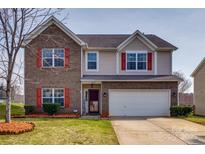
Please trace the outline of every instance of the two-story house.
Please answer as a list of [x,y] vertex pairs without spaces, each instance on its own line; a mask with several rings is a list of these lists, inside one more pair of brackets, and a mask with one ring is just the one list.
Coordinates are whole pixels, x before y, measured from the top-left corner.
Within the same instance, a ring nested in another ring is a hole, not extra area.
[[173,105],[177,105],[178,101],[178,78],[172,75],[172,54],[177,48],[171,44],[155,35],[142,33],[138,30],[130,35],[112,35],[102,34],[98,35],[88,34],[75,34],[58,20],[52,16],[41,25],[35,28],[24,43],[25,51],[25,103],[35,105],[38,112],[42,111],[42,103],[61,103],[61,112],[66,113],[78,113],[82,115],[91,114],[98,114],[102,116],[169,116],[169,108]]

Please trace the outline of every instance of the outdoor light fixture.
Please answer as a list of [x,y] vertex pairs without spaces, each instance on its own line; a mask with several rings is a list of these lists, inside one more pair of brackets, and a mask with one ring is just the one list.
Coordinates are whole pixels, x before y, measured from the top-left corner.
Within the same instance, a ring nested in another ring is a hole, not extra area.
[[172,92],[172,96],[176,96],[176,92]]
[[107,95],[107,93],[105,91],[103,94],[103,97],[106,97]]

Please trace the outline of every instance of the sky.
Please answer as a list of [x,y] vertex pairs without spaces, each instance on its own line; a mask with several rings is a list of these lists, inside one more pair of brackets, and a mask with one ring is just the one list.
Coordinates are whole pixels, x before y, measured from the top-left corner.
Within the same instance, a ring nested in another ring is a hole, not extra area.
[[[184,72],[186,76],[192,79],[190,76],[193,71],[203,58],[205,55],[205,16],[205,9],[67,9],[64,11],[69,13],[68,18],[64,23],[75,33],[88,34],[129,34],[133,33],[137,29],[146,34],[155,34],[173,44],[179,48],[173,54],[173,71],[179,71]],[[193,87],[191,87],[189,91],[193,91]]]

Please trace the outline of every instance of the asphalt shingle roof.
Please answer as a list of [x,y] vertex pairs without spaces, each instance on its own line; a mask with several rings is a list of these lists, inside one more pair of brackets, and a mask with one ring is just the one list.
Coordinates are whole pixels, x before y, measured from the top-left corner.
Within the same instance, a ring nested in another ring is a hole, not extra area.
[[[78,37],[83,41],[87,43],[89,47],[105,47],[115,48],[128,38],[128,37],[132,35],[129,34],[77,34]],[[157,36],[153,34],[145,34],[146,37],[153,43],[158,47],[161,48],[171,48],[176,49],[178,48],[168,42]]]

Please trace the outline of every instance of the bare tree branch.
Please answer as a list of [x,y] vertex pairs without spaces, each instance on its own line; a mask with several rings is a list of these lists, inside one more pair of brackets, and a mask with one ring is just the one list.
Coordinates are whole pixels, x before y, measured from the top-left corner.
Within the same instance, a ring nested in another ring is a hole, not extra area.
[[191,80],[187,78],[183,72],[177,71],[178,72],[173,72],[173,75],[175,75],[181,79],[182,80],[179,85],[178,87],[178,91],[181,93],[183,93],[188,90],[191,86],[192,84]]
[[[58,14],[58,13],[62,12],[62,9],[38,9],[22,8],[2,9],[4,8],[0,9],[0,78],[0,82],[4,84],[7,87],[5,88],[6,94],[6,117],[5,121],[10,123],[10,107],[11,87],[18,82],[20,83],[23,78],[21,74],[23,63],[21,63],[18,65],[16,64],[16,60],[19,52],[21,48],[22,44],[25,39],[30,33],[34,27],[41,25],[49,16]],[[34,50],[31,54],[35,54]],[[17,72],[15,69],[17,69],[18,68]]]

